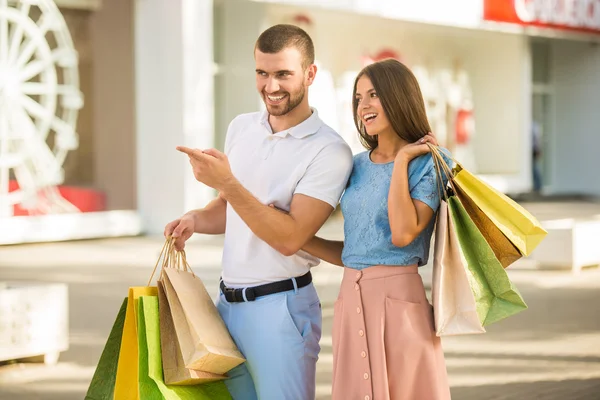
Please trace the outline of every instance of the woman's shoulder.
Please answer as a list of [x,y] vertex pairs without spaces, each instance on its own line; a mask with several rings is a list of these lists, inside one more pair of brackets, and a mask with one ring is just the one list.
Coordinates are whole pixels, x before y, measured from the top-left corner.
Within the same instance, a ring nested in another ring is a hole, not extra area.
[[[435,164],[432,153],[426,153],[412,160],[410,167],[416,170],[424,170],[425,172],[435,167]],[[453,159],[451,154],[449,150],[442,147],[437,147],[442,157],[448,166],[452,168]]]
[[364,151],[359,153],[358,153],[353,156],[353,169],[355,169],[363,167],[363,168],[368,165],[369,158],[369,153],[368,151]]
[[353,158],[355,163],[358,162],[363,162],[368,159],[369,151],[363,151],[356,154],[355,154]]
[[[433,174],[436,168],[435,163],[433,157],[431,153],[427,153],[412,160],[409,166],[409,182],[414,184],[421,180],[425,175]],[[444,148],[439,147],[440,153],[445,162],[449,168],[452,168],[452,157],[450,151]]]

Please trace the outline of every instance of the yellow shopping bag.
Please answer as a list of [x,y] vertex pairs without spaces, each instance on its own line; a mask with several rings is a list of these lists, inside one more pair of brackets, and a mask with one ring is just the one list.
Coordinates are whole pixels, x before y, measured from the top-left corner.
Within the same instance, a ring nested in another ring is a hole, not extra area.
[[114,396],[114,400],[140,400],[138,375],[139,367],[138,342],[137,321],[137,299],[143,296],[158,296],[157,287],[147,287],[133,287],[129,288],[128,300],[119,356]]
[[454,171],[453,182],[463,190],[481,210],[517,248],[521,254],[528,256],[541,242],[548,233],[541,225],[537,219],[526,210],[507,196],[493,188],[472,174],[457,162]]

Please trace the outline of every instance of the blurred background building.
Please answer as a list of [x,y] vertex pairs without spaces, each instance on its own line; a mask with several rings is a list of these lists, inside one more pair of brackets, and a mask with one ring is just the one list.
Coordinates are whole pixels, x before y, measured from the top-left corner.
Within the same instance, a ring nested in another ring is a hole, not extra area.
[[[361,150],[352,121],[351,103],[353,79],[362,67],[381,58],[394,57],[411,67],[420,81],[434,132],[464,165],[503,192],[515,195],[535,191],[545,196],[568,195],[600,196],[597,150],[600,146],[600,47],[600,1],[488,0],[321,0],[317,1],[185,0],[56,0],[78,52],[79,88],[85,101],[77,116],[78,148],[70,151],[63,163],[64,181],[58,185],[61,194],[81,212],[32,216],[14,203],[13,216],[5,215],[0,222],[0,244],[78,238],[161,233],[165,224],[190,209],[204,206],[215,194],[193,180],[186,157],[175,151],[175,145],[222,148],[229,121],[239,113],[256,111],[264,106],[255,89],[253,49],[256,38],[265,28],[277,23],[294,23],[304,28],[314,39],[319,70],[309,98],[323,119],[345,138],[356,153]],[[7,8],[17,4],[38,2],[9,0]]]

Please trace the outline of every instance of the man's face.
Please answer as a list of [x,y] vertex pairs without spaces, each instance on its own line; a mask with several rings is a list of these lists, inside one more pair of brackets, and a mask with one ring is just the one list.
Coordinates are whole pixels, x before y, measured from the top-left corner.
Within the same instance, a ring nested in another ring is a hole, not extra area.
[[258,92],[260,93],[270,115],[277,116],[282,116],[290,112],[300,104],[305,96],[307,86],[312,82],[302,65],[302,55],[296,48],[291,47],[274,54],[263,53],[257,49],[255,50],[256,72],[256,84]]

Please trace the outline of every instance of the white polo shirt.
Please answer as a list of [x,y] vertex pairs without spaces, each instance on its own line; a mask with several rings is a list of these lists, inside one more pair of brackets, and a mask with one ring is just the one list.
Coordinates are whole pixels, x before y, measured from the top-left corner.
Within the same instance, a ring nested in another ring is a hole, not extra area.
[[[336,208],[353,166],[352,152],[344,140],[320,119],[316,110],[312,109],[313,115],[298,125],[281,132],[273,133],[268,122],[267,111],[239,115],[229,125],[225,143],[225,152],[228,157],[234,177],[264,205],[271,204],[288,211],[294,194],[303,194],[323,201]],[[284,256],[254,234],[228,203],[223,258],[223,279],[226,285],[232,287],[253,286],[304,275],[312,267],[319,264],[319,260],[301,251],[290,257]]]

